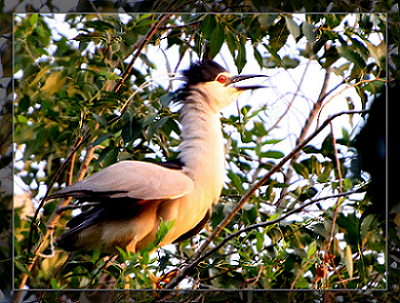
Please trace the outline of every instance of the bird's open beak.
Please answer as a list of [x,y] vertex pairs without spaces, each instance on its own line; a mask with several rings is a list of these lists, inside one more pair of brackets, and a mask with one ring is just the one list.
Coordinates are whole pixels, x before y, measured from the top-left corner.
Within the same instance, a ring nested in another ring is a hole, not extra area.
[[[251,74],[249,75],[240,75],[234,76],[230,78],[229,84],[233,84],[238,82],[244,80],[256,77],[269,77],[265,75],[255,74]],[[241,86],[237,86],[235,85],[236,88],[240,90],[246,90],[253,89],[266,88],[266,86],[259,85]]]

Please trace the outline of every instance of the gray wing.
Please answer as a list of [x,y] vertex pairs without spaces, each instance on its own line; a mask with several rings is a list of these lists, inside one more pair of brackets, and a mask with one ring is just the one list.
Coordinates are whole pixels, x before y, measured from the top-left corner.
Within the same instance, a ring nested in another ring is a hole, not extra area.
[[192,180],[180,170],[169,169],[159,165],[151,163],[139,161],[122,161],[106,168],[82,180],[64,188],[48,197],[48,199],[53,199],[68,196],[81,200],[86,199],[90,201],[100,198],[131,198],[141,200],[159,200],[178,198],[193,190],[194,184]]

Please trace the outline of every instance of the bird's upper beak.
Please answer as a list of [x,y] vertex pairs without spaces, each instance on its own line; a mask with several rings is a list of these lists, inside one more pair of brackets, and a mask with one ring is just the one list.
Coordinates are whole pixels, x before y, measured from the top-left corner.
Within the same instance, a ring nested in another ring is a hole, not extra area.
[[[249,75],[241,75],[233,76],[231,77],[229,82],[227,85],[233,84],[238,82],[244,80],[256,77],[267,77],[269,76],[258,74],[251,74]],[[239,90],[245,90],[262,88],[266,88],[266,86],[260,85],[241,86],[236,86],[235,84],[235,87]]]

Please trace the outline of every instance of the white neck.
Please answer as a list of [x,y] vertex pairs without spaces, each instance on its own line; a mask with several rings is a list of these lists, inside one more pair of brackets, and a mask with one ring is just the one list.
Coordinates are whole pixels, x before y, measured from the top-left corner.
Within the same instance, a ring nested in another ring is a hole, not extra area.
[[220,119],[220,113],[215,111],[210,107],[210,103],[203,99],[207,96],[200,92],[195,90],[186,98],[180,111],[180,120],[182,127],[182,142],[179,147],[180,151],[179,157],[183,163],[185,168],[185,173],[194,180],[196,184],[207,190],[207,191],[218,199],[223,185],[223,181],[225,165],[225,154]]

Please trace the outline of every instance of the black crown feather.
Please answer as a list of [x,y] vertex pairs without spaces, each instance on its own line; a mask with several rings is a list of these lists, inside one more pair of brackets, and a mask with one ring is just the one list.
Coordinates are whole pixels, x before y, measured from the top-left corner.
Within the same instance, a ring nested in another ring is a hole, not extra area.
[[214,81],[218,75],[223,72],[227,72],[227,70],[213,60],[205,59],[206,60],[197,61],[192,63],[189,68],[181,72],[184,77],[185,84],[176,92],[176,96],[173,101],[175,102],[179,102],[183,100],[187,97],[192,86],[201,83]]
[[213,60],[209,60],[205,60],[199,61],[192,63],[190,67],[182,72],[185,78],[186,82],[190,85],[195,85],[199,83],[206,82],[214,81],[218,75],[222,72],[226,72],[226,69],[221,66]]

